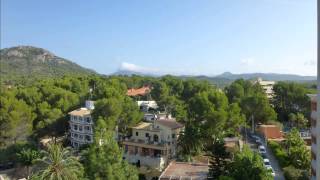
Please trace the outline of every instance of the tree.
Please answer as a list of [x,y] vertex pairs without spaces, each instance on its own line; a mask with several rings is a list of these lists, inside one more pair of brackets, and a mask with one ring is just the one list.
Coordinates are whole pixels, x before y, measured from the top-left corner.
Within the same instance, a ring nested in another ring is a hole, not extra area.
[[290,113],[288,117],[288,119],[292,127],[295,127],[300,129],[308,127],[307,126],[308,120],[306,119],[302,113],[296,113],[298,114]]
[[253,152],[246,146],[244,146],[243,151],[236,153],[234,160],[231,164],[229,169],[230,175],[228,175],[235,179],[241,179],[260,180],[269,180],[273,179],[272,175],[271,174],[264,166],[262,157],[258,154]]
[[229,158],[229,153],[226,152],[225,144],[224,141],[220,140],[217,140],[213,145],[211,149],[210,156],[210,164],[209,168],[208,179],[217,179],[221,176],[229,174],[228,170],[228,166],[229,162],[227,158]]
[[301,113],[305,115],[305,116],[309,114],[310,110],[310,101],[307,95],[308,90],[300,84],[291,82],[279,82],[275,84],[273,88],[274,92],[273,104],[275,109],[278,114],[278,116],[279,120],[284,121],[288,121],[289,115],[291,113]]
[[272,120],[276,120],[277,117],[275,112],[271,106],[270,105],[268,100],[266,96],[257,94],[257,95],[247,97],[242,100],[241,105],[243,113],[246,115],[247,119],[252,118],[254,118],[256,124],[258,122],[265,123],[268,121]]
[[36,165],[37,169],[35,174],[32,177],[32,179],[43,179],[64,180],[75,180],[82,179],[83,177],[83,167],[81,163],[73,156],[71,154],[69,150],[69,149],[64,148],[59,144],[52,144],[48,147],[47,151],[43,151],[43,158],[38,160],[37,164]]
[[15,98],[12,94],[5,94],[5,93],[0,96],[0,137],[1,141],[0,141],[3,146],[7,145],[11,143],[15,144],[18,140],[25,140],[31,134],[32,126],[32,122],[35,116],[31,109],[23,100],[19,100]]
[[235,135],[235,136],[239,135],[239,128],[245,124],[245,116],[246,115],[242,114],[240,106],[236,103],[233,103],[229,105],[228,110],[228,118],[225,124],[225,128],[227,131],[226,135]]
[[27,167],[27,177],[29,177],[30,171],[30,167],[34,164],[37,159],[41,157],[39,152],[36,150],[34,150],[30,148],[26,149],[23,149],[19,152],[17,154],[17,158],[19,163]]
[[98,120],[96,125],[95,132],[95,136],[94,143],[90,145],[89,149],[85,154],[85,163],[86,173],[89,179],[106,179],[110,180],[117,179],[125,179],[134,180],[138,179],[138,175],[137,171],[133,166],[129,165],[126,161],[122,160],[122,152],[118,146],[118,145],[114,138],[112,131],[108,130],[106,122],[102,120]]
[[107,124],[106,128],[107,127],[109,129],[114,130],[118,120],[122,111],[122,103],[119,99],[114,98],[110,98],[106,99],[101,99],[95,102],[95,108],[93,111],[92,116],[94,120],[103,119]]
[[301,138],[299,134],[299,131],[295,128],[294,128],[287,134],[285,143],[287,150],[289,159],[291,163],[295,168],[304,169],[310,169],[310,163],[311,156],[310,152],[307,148],[304,142]]
[[192,156],[199,154],[203,149],[203,146],[201,130],[198,124],[197,126],[195,122],[188,121],[185,125],[185,129],[181,133],[178,140],[178,147],[179,145],[178,153],[180,157],[180,158],[185,160],[190,161]]

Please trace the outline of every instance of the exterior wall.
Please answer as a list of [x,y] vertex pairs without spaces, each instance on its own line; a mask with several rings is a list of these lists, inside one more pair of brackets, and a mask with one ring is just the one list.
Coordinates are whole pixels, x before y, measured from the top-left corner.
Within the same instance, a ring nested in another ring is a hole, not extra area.
[[142,156],[138,154],[134,154],[124,153],[123,157],[130,163],[134,163],[135,164],[139,162],[141,165],[148,166],[152,168],[157,169],[160,171],[162,171],[165,167],[168,162],[167,158],[163,157],[158,157]]
[[70,115],[70,122],[69,120],[70,128],[70,137],[71,143],[73,147],[77,148],[82,145],[90,143],[94,142],[93,141],[93,124],[92,119],[90,115],[84,116],[78,116]]
[[311,96],[311,179],[313,180],[317,179],[317,176],[319,176],[319,169],[317,169],[317,153],[319,153],[317,149],[317,134],[318,136],[317,127],[317,107],[316,96],[314,95],[315,96]]
[[267,136],[267,139],[273,139],[282,138],[282,134],[279,127],[275,126],[260,126],[259,128],[259,132],[263,134],[266,138]]

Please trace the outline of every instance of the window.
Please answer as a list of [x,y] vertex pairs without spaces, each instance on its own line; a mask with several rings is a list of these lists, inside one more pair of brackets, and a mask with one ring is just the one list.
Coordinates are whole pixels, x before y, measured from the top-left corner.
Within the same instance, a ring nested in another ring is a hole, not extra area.
[[139,134],[140,133],[136,132],[136,136],[139,136]]
[[74,137],[77,138],[78,138],[78,134],[74,134]]
[[83,140],[81,139],[83,139],[83,135],[79,135],[79,139]]
[[87,135],[85,137],[86,141],[91,141],[91,136]]
[[175,134],[172,134],[172,139],[175,139]]
[[87,123],[90,123],[91,121],[90,117],[87,117],[86,120]]
[[79,117],[79,121],[82,121],[83,120],[82,117]]
[[149,137],[149,133],[147,133],[146,132],[145,137]]
[[85,126],[85,130],[88,131],[92,130],[91,129],[90,126]]
[[73,129],[76,130],[78,130],[78,126],[76,125],[74,125]]
[[81,126],[79,126],[79,131],[82,131],[83,129],[83,127]]

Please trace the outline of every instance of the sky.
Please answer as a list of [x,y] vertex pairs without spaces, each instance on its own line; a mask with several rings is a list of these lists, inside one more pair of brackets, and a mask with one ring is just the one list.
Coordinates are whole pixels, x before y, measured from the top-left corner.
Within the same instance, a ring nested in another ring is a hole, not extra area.
[[316,75],[316,0],[154,0],[94,0],[90,1],[68,0],[45,1],[41,0],[1,0],[1,49],[21,45],[29,45],[44,48],[61,57],[65,58],[103,74],[109,74],[119,70],[125,70],[142,71],[148,73],[183,75],[216,75],[224,72],[241,73],[261,72],[266,73],[284,73],[306,75]]

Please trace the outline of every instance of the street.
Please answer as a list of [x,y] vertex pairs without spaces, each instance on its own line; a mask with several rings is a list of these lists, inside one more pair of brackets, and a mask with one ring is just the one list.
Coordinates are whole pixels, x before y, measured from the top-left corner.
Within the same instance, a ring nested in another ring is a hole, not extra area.
[[[270,163],[275,173],[275,175],[274,179],[277,180],[285,180],[283,173],[278,163],[278,162],[275,157],[272,153],[271,149],[269,149],[263,141],[263,145],[266,147],[267,153],[267,157],[270,161]],[[247,140],[248,138],[247,144],[253,151],[258,152],[257,145],[254,139],[250,138],[249,134],[248,133]]]

